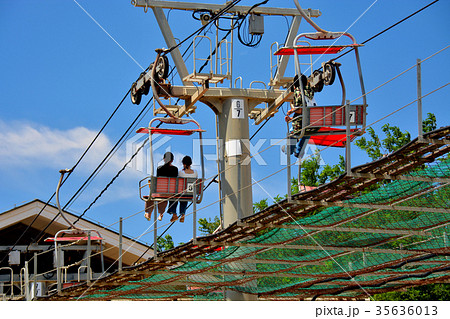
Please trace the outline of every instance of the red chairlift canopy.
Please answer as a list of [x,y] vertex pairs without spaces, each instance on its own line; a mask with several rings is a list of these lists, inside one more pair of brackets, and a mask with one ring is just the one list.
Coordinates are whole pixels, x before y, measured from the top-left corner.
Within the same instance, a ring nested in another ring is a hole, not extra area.
[[[330,135],[314,135],[309,138],[308,144],[312,144],[322,146],[341,147],[345,147],[346,141],[346,130],[344,129],[325,127],[321,127],[318,131],[318,133],[330,132]],[[350,135],[350,139],[351,141],[356,138],[356,135]],[[350,129],[351,132],[359,131],[359,129]],[[342,134],[338,133],[342,132]]]
[[[355,47],[362,46],[359,44],[352,44],[348,45],[342,45],[320,46],[299,46],[295,47],[298,55],[324,54],[335,54],[340,52],[344,49],[348,47]],[[282,47],[275,52],[274,55],[294,55],[294,47]]]
[[[58,237],[55,241],[55,238],[54,237],[50,237],[45,239],[44,242],[56,242],[54,241],[61,242],[68,242],[83,241],[87,241],[88,239],[87,235],[82,237]],[[91,240],[102,240],[103,238],[96,236],[91,236]]]
[[151,127],[150,129],[148,128],[140,128],[135,132],[138,133],[144,133],[148,134],[151,130],[151,134],[156,134],[175,135],[179,135],[188,136],[194,134],[192,133],[205,132],[205,130],[199,129],[173,129],[161,128]]

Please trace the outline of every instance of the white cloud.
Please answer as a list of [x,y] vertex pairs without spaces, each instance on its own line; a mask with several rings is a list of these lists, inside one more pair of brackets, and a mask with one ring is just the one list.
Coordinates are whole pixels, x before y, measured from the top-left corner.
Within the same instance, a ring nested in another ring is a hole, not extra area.
[[[72,167],[83,153],[98,132],[82,127],[78,127],[62,130],[52,128],[32,123],[16,121],[8,123],[0,120],[0,166],[2,169],[27,168],[33,169],[40,168],[52,168],[59,169]],[[93,147],[87,154],[83,161],[83,165],[84,169],[91,169],[95,167],[107,153],[111,148],[112,144],[106,135],[102,134],[98,138]],[[109,166],[114,169],[123,165],[124,159],[120,160],[120,156],[114,156]]]
[[[98,132],[84,127],[79,127],[64,129],[58,129],[26,121],[5,122],[0,119],[0,175],[12,175],[17,181],[17,187],[25,187],[29,180],[22,176],[30,176],[45,184],[47,182],[54,184],[57,173],[60,169],[71,168],[78,160]],[[137,183],[150,172],[148,165],[150,156],[148,145],[146,146],[112,186],[109,192],[105,194],[103,200],[96,204],[96,208],[103,203],[123,200],[127,198],[137,198]],[[147,137],[140,135],[129,138],[109,161],[95,180],[89,187],[89,192],[83,192],[79,199],[81,203],[90,202],[116,174],[140,145]],[[93,171],[111,149],[114,142],[109,139],[107,135],[101,134],[78,167],[70,185],[76,188],[79,183]],[[154,156],[155,166],[162,164],[162,158],[165,151],[173,151],[175,158],[174,164],[181,169],[181,160],[186,153],[172,149],[172,140],[161,140],[160,145],[155,142]],[[205,178],[211,178],[217,173],[217,167],[215,161],[205,161]],[[49,169],[55,173],[50,176],[44,171]],[[193,167],[200,172],[199,162]]]

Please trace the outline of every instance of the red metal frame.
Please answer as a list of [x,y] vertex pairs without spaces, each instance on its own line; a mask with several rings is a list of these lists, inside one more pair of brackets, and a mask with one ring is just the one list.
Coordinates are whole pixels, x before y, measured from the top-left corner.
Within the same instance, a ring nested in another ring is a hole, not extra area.
[[[320,135],[314,135],[309,138],[308,144],[312,144],[321,146],[342,147],[346,147],[346,130],[342,129],[326,127],[319,128],[318,134],[323,133]],[[350,139],[351,141],[355,139],[357,135],[350,134]],[[351,129],[352,133],[359,131],[359,129]],[[326,133],[330,133],[327,136]]]
[[[321,46],[299,46],[295,47],[297,54],[301,55],[324,54],[335,54],[340,52],[346,48],[350,48],[362,46],[358,44],[351,44],[349,45],[343,45]],[[294,55],[294,47],[282,47],[275,52],[274,55]]]
[[158,134],[173,135],[188,136],[194,134],[192,133],[205,132],[205,130],[197,129],[184,129],[186,130],[178,129],[170,129],[162,128],[150,127],[150,129],[148,128],[140,128],[135,132],[138,133],[142,133],[149,134],[151,131],[151,134]]
[[[54,237],[50,237],[45,239],[44,242],[56,242],[77,241],[86,241],[88,240],[88,236],[83,236],[85,237],[60,237],[55,239]],[[93,236],[92,235],[91,240],[103,240],[103,238],[97,236]]]

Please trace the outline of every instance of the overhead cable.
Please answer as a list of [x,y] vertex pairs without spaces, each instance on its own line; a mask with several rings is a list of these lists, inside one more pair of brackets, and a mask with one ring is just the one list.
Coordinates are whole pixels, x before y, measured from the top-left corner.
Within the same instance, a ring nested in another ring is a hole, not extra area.
[[[372,40],[391,29],[422,11],[439,1],[440,0],[436,0],[432,2],[413,13],[394,24],[387,28],[382,31],[379,32],[373,36],[362,42],[362,44],[365,44]],[[267,118],[264,123],[260,125],[258,129],[252,136],[252,138],[264,127],[271,118]],[[336,60],[342,57],[352,51],[354,49],[350,49],[332,60]]]
[[[71,170],[62,181],[60,187],[61,187],[73,172],[80,163],[91,148],[110,121],[114,116],[123,103],[126,98],[130,92],[129,89],[127,92],[103,125],[99,131],[93,139],[80,157],[74,165],[73,165]],[[54,192],[48,200],[40,210],[38,214],[34,217],[30,224],[28,224],[27,228],[22,232],[16,241],[10,248],[8,253],[14,249],[14,248],[23,237],[25,234],[31,227],[44,210],[55,196],[57,192]],[[3,262],[6,257],[4,257],[0,262]]]

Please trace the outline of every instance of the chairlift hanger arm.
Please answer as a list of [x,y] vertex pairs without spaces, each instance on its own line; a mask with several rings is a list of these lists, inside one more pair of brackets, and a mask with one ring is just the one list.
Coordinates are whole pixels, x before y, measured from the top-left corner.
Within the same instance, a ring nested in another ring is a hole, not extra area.
[[59,197],[59,193],[63,178],[66,173],[70,173],[69,174],[72,172],[72,169],[63,169],[59,171],[61,175],[57,186],[56,193],[56,199],[57,207],[62,218],[68,223],[70,227],[74,229],[79,230],[79,228],[75,226],[72,222],[67,219],[60,205]]
[[299,0],[294,0],[294,3],[298,10],[301,16],[312,26],[319,32],[326,32],[326,31],[322,29],[315,23],[310,19],[310,16],[306,15],[305,11],[302,9],[298,1]]
[[[190,3],[175,1],[165,1],[143,0],[133,0],[132,3],[135,7],[171,9],[188,11],[205,10],[218,11],[223,9],[224,5],[203,3]],[[262,7],[257,7],[252,10],[252,13],[262,15],[291,16],[302,16],[299,11],[292,8],[284,8]],[[252,8],[249,6],[234,6],[226,11],[229,13],[238,13],[247,12]],[[321,16],[321,12],[316,9],[307,9],[303,11],[306,11],[310,17],[317,17]]]

